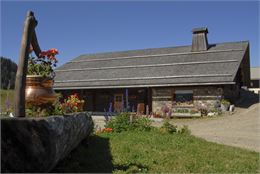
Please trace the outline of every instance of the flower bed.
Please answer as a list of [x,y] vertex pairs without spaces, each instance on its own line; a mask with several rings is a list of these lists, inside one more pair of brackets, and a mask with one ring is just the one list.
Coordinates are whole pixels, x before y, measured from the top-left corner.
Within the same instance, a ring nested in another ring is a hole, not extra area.
[[175,117],[201,117],[201,113],[192,113],[188,112],[186,113],[173,113],[172,116]]

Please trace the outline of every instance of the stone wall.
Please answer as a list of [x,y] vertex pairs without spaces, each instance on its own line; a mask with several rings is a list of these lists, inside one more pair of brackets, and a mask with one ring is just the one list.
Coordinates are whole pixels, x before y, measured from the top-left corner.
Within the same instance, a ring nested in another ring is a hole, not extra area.
[[172,109],[177,107],[179,107],[174,105],[174,94],[175,90],[192,90],[193,92],[193,105],[188,107],[191,108],[197,108],[203,106],[213,109],[214,108],[220,104],[220,100],[223,96],[223,88],[220,86],[202,86],[192,87],[194,86],[188,87],[189,86],[185,87],[173,87],[157,88],[153,88],[152,91],[152,112],[155,113],[162,115],[161,108],[165,105]]
[[78,113],[78,114],[66,116],[53,116],[41,118],[1,118],[1,172],[41,172],[48,172],[62,159],[67,155],[84,139],[89,136],[93,128],[93,122],[91,116],[84,113]]

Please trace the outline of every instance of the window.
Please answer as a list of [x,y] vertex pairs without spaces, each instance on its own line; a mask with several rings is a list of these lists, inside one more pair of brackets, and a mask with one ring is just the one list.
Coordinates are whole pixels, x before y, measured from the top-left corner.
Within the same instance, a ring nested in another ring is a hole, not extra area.
[[189,105],[193,105],[193,91],[191,90],[176,90],[174,94],[174,105],[182,105],[180,106],[185,105],[183,106]]

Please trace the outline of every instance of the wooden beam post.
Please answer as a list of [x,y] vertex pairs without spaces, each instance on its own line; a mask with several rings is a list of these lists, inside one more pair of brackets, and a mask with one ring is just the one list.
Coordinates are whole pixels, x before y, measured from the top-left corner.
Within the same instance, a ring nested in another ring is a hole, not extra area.
[[96,110],[96,96],[97,98],[96,94],[96,90],[94,89],[92,93],[93,95],[92,101],[93,107],[93,112],[97,111]]
[[16,76],[15,87],[14,113],[15,117],[25,117],[25,94],[26,78],[28,62],[29,52],[30,45],[34,31],[35,26],[36,28],[37,22],[32,11],[28,11],[27,14],[26,21],[25,19],[23,34],[21,44],[19,62]]
[[[38,43],[37,34],[36,36],[36,32],[37,31],[33,30],[31,42],[31,44],[35,53],[38,58],[40,57],[40,53],[42,52]],[[37,20],[36,23],[37,25]]]
[[152,111],[152,90],[149,86],[147,89],[147,95],[148,109],[149,107],[148,111],[149,110],[148,116]]

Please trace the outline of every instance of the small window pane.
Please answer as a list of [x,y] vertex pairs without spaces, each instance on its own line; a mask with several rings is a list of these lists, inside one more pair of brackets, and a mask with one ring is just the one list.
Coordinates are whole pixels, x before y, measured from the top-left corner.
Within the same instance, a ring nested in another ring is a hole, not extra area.
[[192,105],[193,101],[193,91],[191,90],[176,90],[175,93],[175,97],[174,101],[175,99],[174,103],[177,105]]

